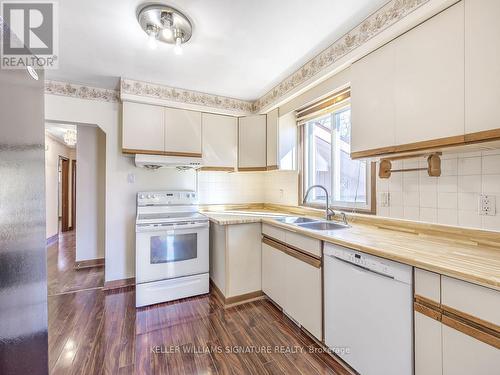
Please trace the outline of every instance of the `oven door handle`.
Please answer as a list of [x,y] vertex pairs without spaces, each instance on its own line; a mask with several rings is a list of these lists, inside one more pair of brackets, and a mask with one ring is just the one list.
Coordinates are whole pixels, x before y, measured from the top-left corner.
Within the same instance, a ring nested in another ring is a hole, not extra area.
[[194,222],[196,223],[177,224],[177,223],[170,226],[167,226],[167,228],[171,228],[175,230],[182,229],[204,228],[208,228],[209,226],[209,222],[197,222],[199,223]]

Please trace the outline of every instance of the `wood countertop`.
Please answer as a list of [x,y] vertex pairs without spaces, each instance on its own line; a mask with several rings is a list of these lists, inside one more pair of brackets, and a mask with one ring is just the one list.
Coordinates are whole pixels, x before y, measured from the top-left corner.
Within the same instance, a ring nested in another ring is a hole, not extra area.
[[[307,229],[273,220],[277,217],[290,215],[290,212],[280,212],[272,210],[251,210],[245,211],[203,212],[212,222],[222,225],[240,224],[261,222],[319,239],[331,243],[339,245],[441,274],[495,289],[500,291],[500,247],[495,240],[479,240],[457,235],[456,228],[450,228],[450,233],[421,230],[417,231],[408,229],[410,224],[399,227],[395,225],[381,225],[375,220],[371,225],[367,220],[350,220],[351,227],[346,229],[327,231],[319,231]],[[488,233],[489,238],[497,234]],[[500,232],[497,237],[500,241]]]

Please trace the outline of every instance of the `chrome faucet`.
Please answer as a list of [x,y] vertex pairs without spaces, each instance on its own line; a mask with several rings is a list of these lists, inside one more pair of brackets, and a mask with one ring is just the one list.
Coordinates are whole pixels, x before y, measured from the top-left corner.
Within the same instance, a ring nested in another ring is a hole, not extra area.
[[321,189],[325,192],[326,196],[326,200],[325,217],[326,220],[330,220],[335,216],[335,212],[329,207],[329,195],[327,189],[322,185],[311,185],[307,190],[304,197],[303,202],[305,204],[307,200],[308,196],[310,192],[313,188],[317,188]]

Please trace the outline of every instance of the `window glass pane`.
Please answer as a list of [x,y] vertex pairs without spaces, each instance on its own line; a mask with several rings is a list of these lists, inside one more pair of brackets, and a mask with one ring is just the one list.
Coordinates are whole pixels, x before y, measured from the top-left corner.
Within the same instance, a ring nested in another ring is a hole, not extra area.
[[366,190],[367,183],[366,178],[366,161],[351,160],[350,155],[351,113],[350,107],[335,113],[334,112],[336,133],[335,152],[335,164],[339,167],[335,169],[336,175],[335,181],[337,181],[335,192],[335,200],[343,202],[360,202],[367,203]]
[[150,241],[150,263],[153,264],[173,262],[194,259],[197,257],[197,233],[191,233],[189,234],[177,234],[157,236],[151,236]]
[[[306,148],[308,151],[308,157],[306,158],[307,168],[307,187],[317,184],[323,185],[331,195],[332,167],[331,168],[332,133],[332,119],[331,114],[317,118],[311,121],[306,124],[306,134],[307,140]],[[309,196],[308,201],[326,201],[326,194],[320,189],[314,189]]]
[[[351,126],[351,112],[350,107],[346,107],[333,113],[321,116],[306,123],[304,130],[305,137],[304,148],[304,183],[305,189],[316,184],[323,185],[328,191],[334,206],[351,206],[355,203],[364,207],[368,204],[369,174],[367,161],[350,160]],[[315,189],[308,195],[308,202],[324,203],[326,199],[325,193],[320,189]]]

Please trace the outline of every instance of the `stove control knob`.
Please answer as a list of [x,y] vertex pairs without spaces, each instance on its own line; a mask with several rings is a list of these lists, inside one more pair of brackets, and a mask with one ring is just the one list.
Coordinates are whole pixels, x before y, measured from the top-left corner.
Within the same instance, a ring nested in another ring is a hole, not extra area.
[[149,193],[147,196],[147,199],[151,199],[151,195]]
[[139,197],[140,199],[144,199],[144,194],[140,194]]

